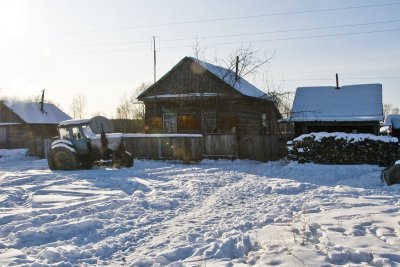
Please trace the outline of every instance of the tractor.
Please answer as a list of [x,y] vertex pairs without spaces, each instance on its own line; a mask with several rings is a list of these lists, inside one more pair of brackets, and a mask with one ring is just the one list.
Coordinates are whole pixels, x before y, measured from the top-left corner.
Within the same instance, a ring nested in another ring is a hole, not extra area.
[[52,142],[48,157],[48,165],[51,170],[65,170],[88,169],[95,165],[103,165],[117,167],[133,167],[133,157],[125,148],[124,136],[120,133],[113,133],[114,129],[111,121],[101,116],[97,116],[91,119],[69,120],[61,122],[58,127],[59,136]]

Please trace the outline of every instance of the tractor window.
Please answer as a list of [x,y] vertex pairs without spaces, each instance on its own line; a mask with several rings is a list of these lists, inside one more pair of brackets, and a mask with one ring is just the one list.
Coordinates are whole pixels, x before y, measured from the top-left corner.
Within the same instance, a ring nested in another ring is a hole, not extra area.
[[87,138],[93,138],[95,135],[91,129],[89,125],[82,125],[82,130],[84,134]]
[[70,135],[68,130],[65,128],[59,128],[59,134],[61,139],[70,139]]
[[78,140],[79,140],[83,139],[83,137],[81,133],[79,128],[78,127],[74,127],[73,129],[72,127],[72,131],[73,139]]

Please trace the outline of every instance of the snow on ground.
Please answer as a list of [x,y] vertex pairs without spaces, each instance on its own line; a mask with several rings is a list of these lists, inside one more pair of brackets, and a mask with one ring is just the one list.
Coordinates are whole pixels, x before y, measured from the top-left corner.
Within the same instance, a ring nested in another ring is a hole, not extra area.
[[172,162],[136,160],[134,167],[129,169],[110,169],[98,168],[80,171],[49,171],[46,161],[25,156],[25,151],[0,150],[0,255],[0,266],[89,266],[93,265],[126,266],[302,266],[400,266],[400,185],[386,186],[379,181],[381,167],[368,165],[338,166],[304,164],[282,161],[263,163],[252,161],[213,161],[205,160],[197,164],[187,165]]

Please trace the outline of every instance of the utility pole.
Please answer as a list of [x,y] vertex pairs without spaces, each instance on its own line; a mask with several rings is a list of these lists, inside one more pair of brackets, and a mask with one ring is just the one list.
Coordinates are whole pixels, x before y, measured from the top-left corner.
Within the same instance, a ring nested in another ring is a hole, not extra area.
[[153,45],[154,61],[154,84],[156,81],[156,45],[155,36],[153,36]]

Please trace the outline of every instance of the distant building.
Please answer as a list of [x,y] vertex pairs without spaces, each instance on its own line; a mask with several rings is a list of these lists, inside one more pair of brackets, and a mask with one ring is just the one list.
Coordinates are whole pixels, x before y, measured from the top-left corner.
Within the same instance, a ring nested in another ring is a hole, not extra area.
[[313,132],[335,132],[358,133],[364,133],[379,134],[380,124],[383,119],[382,88],[382,84],[360,84],[338,87],[331,86],[319,87],[303,87],[297,88],[293,105],[289,118],[284,121],[294,123],[295,135],[296,136]]
[[234,133],[240,136],[247,134],[264,135],[278,133],[278,120],[281,116],[273,101],[274,99],[241,77],[238,77],[234,71],[190,57],[185,57],[166,74],[137,98],[145,103],[145,125],[147,132],[154,133]]
[[28,148],[31,155],[43,157],[46,155],[45,146],[46,139],[57,136],[57,125],[62,121],[70,119],[72,118],[53,104],[45,103],[43,104],[35,102],[19,101],[0,101],[0,148],[12,149],[15,148]]

